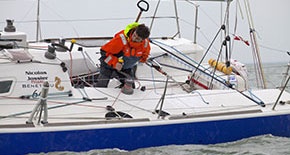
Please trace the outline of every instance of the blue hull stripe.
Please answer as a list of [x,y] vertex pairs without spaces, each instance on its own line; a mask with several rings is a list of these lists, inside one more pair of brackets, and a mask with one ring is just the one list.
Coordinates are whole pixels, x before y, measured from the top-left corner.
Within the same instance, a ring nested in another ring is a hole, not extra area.
[[0,152],[5,155],[9,155],[46,152],[59,151],[88,151],[93,149],[116,148],[127,150],[132,150],[141,148],[174,144],[178,145],[189,144],[211,144],[228,142],[259,135],[270,134],[277,136],[290,137],[290,115],[282,115],[278,116],[273,116],[253,118],[213,121],[189,123],[140,127],[117,128],[109,129],[76,130],[72,131],[24,133],[4,133],[0,134]]

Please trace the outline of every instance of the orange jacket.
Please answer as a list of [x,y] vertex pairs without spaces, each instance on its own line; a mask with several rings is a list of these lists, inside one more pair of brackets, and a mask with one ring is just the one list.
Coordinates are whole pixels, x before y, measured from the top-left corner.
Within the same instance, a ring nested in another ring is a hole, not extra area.
[[124,30],[122,30],[115,35],[113,39],[112,39],[107,43],[101,47],[101,51],[102,50],[106,52],[106,57],[104,61],[109,65],[113,67],[115,67],[117,62],[118,62],[118,58],[116,57],[117,53],[119,55],[121,51],[122,53],[122,55],[126,57],[130,57],[132,56],[140,58],[139,62],[146,62],[147,59],[149,55],[151,47],[150,48],[149,40],[148,38],[144,40],[141,42],[132,42],[131,39],[130,40],[132,34],[128,37],[124,34]]

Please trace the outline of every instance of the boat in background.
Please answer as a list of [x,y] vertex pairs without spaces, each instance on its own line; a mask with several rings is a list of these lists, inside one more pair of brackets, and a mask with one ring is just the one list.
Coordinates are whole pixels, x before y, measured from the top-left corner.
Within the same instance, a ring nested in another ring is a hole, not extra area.
[[[219,57],[204,62],[206,51],[194,41],[176,37],[150,38],[151,44],[151,53],[147,63],[139,64],[136,71],[136,77],[126,77],[135,83],[135,89],[129,82],[125,84],[126,87],[119,88],[120,83],[116,77],[112,79],[108,88],[100,88],[94,87],[99,71],[99,48],[111,37],[90,38],[78,38],[46,39],[40,42],[28,43],[26,34],[17,31],[13,24],[13,20],[7,20],[7,25],[0,34],[0,136],[0,151],[4,154],[22,154],[61,151],[86,151],[94,149],[117,148],[127,150],[149,147],[168,145],[201,144],[213,144],[233,141],[258,135],[269,134],[277,136],[290,137],[290,93],[284,90],[289,81],[288,75],[281,89],[250,88],[245,65],[227,56],[224,61]],[[225,37],[224,47],[230,51],[229,40]]]

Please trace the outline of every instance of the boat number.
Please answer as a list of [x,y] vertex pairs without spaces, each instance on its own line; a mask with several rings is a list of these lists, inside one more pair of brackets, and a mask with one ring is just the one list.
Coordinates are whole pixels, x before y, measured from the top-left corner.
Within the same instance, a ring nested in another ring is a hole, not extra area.
[[64,87],[60,85],[61,81],[61,80],[59,77],[55,77],[55,88],[60,91],[63,91],[64,89]]
[[36,89],[32,94],[31,97],[34,99],[41,95],[41,92],[38,93]]

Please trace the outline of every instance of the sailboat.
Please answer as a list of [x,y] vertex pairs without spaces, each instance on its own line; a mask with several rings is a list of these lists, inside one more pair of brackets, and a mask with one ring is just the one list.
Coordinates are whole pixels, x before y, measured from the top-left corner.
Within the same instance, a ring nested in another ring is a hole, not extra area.
[[[0,124],[0,151],[4,154],[21,154],[60,151],[86,151],[94,149],[116,148],[127,150],[167,145],[202,144],[213,144],[233,141],[258,135],[269,134],[277,136],[290,137],[290,92],[284,91],[289,81],[289,75],[283,84],[282,89],[266,89],[262,78],[261,83],[262,88],[256,89],[250,89],[245,65],[228,57],[223,61],[220,57],[210,59],[205,64],[204,57],[206,53],[203,48],[194,41],[176,37],[150,38],[152,47],[150,57],[146,63],[137,65],[136,76],[133,80],[135,88],[128,86],[129,91],[118,87],[119,83],[117,78],[112,79],[108,88],[97,88],[94,84],[99,72],[99,49],[109,38],[77,38],[47,39],[32,43],[27,41],[27,35],[22,32],[18,32],[12,20],[7,20],[7,25],[0,34]],[[141,14],[145,9],[139,4],[144,3],[147,7],[148,2],[142,0],[138,2]],[[226,36],[224,44],[230,44]],[[225,46],[226,50],[230,50],[229,46]],[[226,1],[228,5],[232,1]],[[252,34],[253,40],[256,34]],[[222,31],[224,26],[220,26]]]

